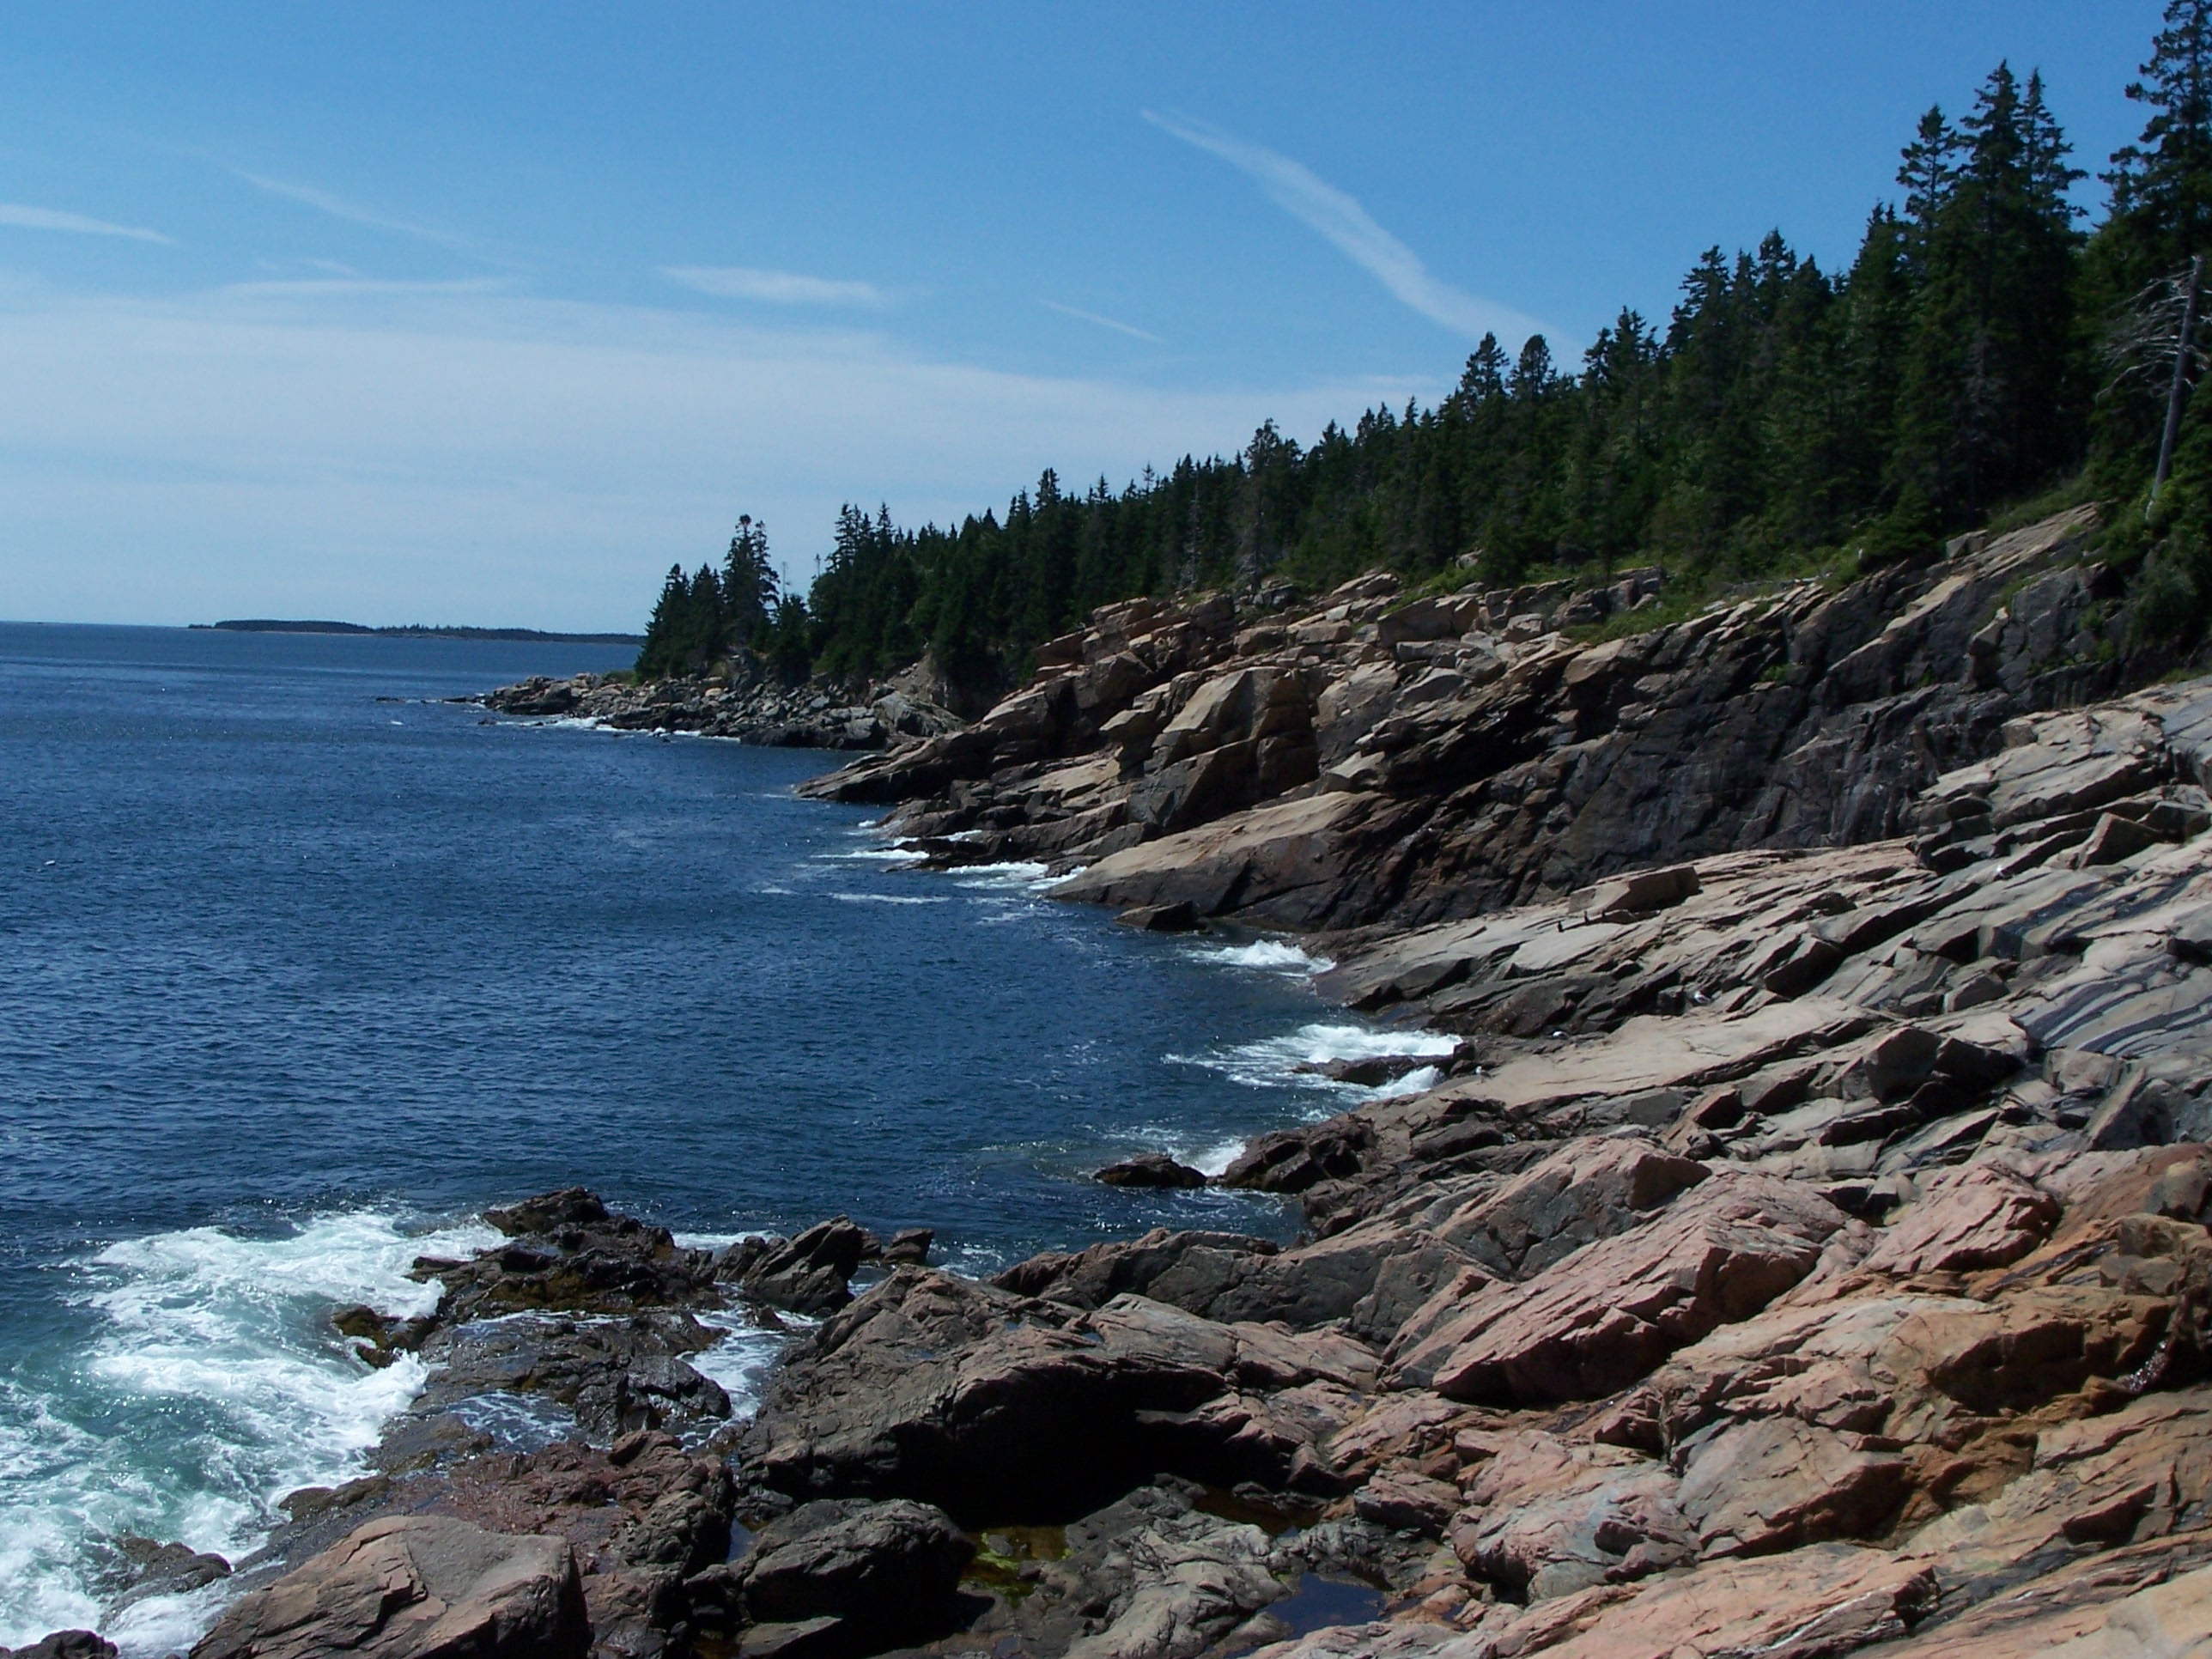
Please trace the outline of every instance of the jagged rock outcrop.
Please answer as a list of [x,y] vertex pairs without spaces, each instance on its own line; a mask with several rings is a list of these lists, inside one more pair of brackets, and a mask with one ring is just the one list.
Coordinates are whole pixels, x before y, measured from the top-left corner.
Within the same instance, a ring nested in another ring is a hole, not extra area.
[[1784,584],[1650,629],[1589,641],[1562,629],[1626,623],[1659,590],[1655,572],[1589,590],[1476,591],[1399,604],[1392,578],[1364,576],[1298,615],[1238,627],[1224,596],[1178,610],[1146,599],[1100,611],[1090,629],[1040,650],[1038,676],[963,732],[908,744],[804,786],[823,798],[896,805],[890,826],[945,860],[1038,860],[1084,869],[1060,894],[1120,907],[1192,906],[1194,914],[1305,930],[1412,925],[1480,913],[1653,863],[1753,848],[1830,846],[1900,834],[1915,797],[1943,771],[1990,755],[2007,720],[2120,687],[2124,672],[2099,628],[2112,579],[2081,556],[2095,514],[2084,508],[1929,563],[1883,569],[1833,593],[1814,582]]

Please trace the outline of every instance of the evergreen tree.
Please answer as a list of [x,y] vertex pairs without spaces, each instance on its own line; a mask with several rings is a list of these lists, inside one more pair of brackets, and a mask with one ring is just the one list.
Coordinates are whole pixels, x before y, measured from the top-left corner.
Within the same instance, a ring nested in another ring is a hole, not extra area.
[[[1486,335],[1436,406],[1376,407],[1302,447],[1268,422],[1234,455],[1183,459],[1116,489],[1104,477],[1075,491],[1048,469],[999,510],[912,531],[848,505],[805,604],[776,591],[762,529],[744,520],[715,583],[674,574],[655,610],[647,658],[696,666],[740,636],[764,647],[782,669],[860,679],[929,653],[978,690],[1022,673],[1030,647],[1130,596],[1292,581],[1311,592],[1380,565],[1422,582],[1467,564],[1493,584],[1657,559],[1689,583],[1756,576],[1848,547],[1864,557],[1929,551],[1943,532],[2070,477],[2088,450],[2093,384],[2086,349],[2117,304],[2212,239],[2212,0],[2174,0],[2134,95],[2152,109],[2142,143],[2114,155],[2110,214],[2085,253],[2068,149],[2040,76],[1996,66],[1957,122],[1930,107],[1901,152],[1897,201],[1872,210],[1854,259],[1832,274],[1771,233],[1752,250],[1709,249],[1689,271],[1662,328],[1624,309],[1568,372],[1539,336],[1513,345]],[[2142,398],[2099,404],[2096,464],[2132,477],[2150,466]],[[2212,438],[2200,439],[2185,433],[2175,501],[2212,496]]]
[[2121,283],[2130,289],[2212,248],[2212,0],[2170,0],[2150,58],[2138,70],[2143,79],[2128,85],[2125,96],[2152,109],[2138,142],[2112,154],[2112,170],[2102,176],[2112,190],[2107,233],[2121,264]]
[[766,524],[746,514],[740,516],[726,556],[722,580],[723,600],[738,641],[753,644],[770,627],[781,592],[781,580],[770,561]]
[[2039,76],[2023,90],[2008,64],[1999,64],[1955,136],[1932,111],[1899,175],[1911,194],[1918,297],[1899,394],[1899,425],[1891,478],[1899,495],[1924,497],[1945,522],[1961,522],[2037,481],[2072,454],[2075,422],[2060,398],[2072,369],[2075,211],[2064,192],[2080,173],[2065,164],[2067,146],[2044,104]]

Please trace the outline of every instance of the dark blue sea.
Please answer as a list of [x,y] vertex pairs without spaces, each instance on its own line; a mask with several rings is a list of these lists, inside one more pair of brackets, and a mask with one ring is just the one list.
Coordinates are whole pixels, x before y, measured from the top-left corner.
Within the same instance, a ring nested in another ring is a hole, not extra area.
[[[1326,1008],[1308,988],[1314,963],[1282,941],[1152,939],[1046,896],[1034,866],[928,874],[890,854],[859,811],[797,800],[791,787],[831,763],[821,754],[492,720],[454,698],[527,675],[621,665],[622,648],[454,641],[0,624],[0,1646],[65,1626],[99,1625],[143,1654],[188,1644],[221,1593],[112,1607],[115,1540],[137,1534],[242,1555],[289,1489],[343,1479],[422,1380],[415,1361],[372,1371],[328,1330],[332,1308],[364,1300],[398,1313],[429,1305],[404,1270],[416,1254],[483,1240],[482,1206],[573,1182],[702,1240],[848,1213],[872,1228],[935,1227],[940,1261],[979,1273],[1033,1252],[1167,1223],[1283,1232],[1289,1219],[1267,1200],[1224,1194],[1138,1195],[1085,1179],[1103,1161],[1152,1147],[1218,1169],[1252,1133],[1341,1109],[1362,1095],[1291,1071],[1300,1060],[1420,1047]],[[742,1399],[763,1356],[736,1336],[718,1371]]]

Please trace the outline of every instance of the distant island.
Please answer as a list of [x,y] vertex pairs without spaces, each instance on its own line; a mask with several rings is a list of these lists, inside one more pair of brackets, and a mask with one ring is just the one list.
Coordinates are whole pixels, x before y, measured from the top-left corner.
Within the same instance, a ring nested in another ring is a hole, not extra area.
[[410,625],[374,627],[333,620],[258,619],[227,619],[210,624],[191,624],[194,629],[261,633],[360,635],[414,637],[447,637],[477,640],[638,646],[643,644],[643,635],[620,632],[580,633],[551,632],[522,628]]

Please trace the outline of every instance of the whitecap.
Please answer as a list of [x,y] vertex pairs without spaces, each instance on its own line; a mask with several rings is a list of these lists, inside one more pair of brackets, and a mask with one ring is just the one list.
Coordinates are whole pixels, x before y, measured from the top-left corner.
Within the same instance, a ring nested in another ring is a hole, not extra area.
[[1375,1098],[1386,1098],[1419,1094],[1437,1086],[1443,1079],[1443,1072],[1435,1066],[1423,1066],[1406,1073],[1399,1078],[1373,1088],[1370,1092]]
[[774,1236],[769,1231],[759,1229],[733,1232],[708,1232],[703,1231],[676,1232],[672,1235],[673,1243],[680,1249],[719,1251],[750,1240],[767,1238]]
[[1193,952],[1202,959],[1226,966],[1273,972],[1312,975],[1328,972],[1335,965],[1331,958],[1314,956],[1297,946],[1277,939],[1264,939],[1237,946],[1196,947]]
[[776,1360],[802,1334],[819,1322],[794,1315],[781,1316],[786,1328],[781,1331],[758,1326],[742,1312],[707,1311],[699,1315],[702,1322],[725,1332],[714,1346],[689,1357],[692,1367],[722,1387],[729,1397],[733,1419],[749,1419],[759,1407],[763,1382]]
[[1192,1167],[1211,1178],[1221,1176],[1249,1144],[1245,1139],[1238,1138],[1219,1141],[1198,1152],[1185,1160]]
[[836,901],[851,903],[877,903],[902,905],[922,905],[945,903],[951,901],[946,896],[922,896],[836,892],[828,896]]
[[1375,1090],[1337,1082],[1315,1071],[1300,1072],[1300,1066],[1320,1067],[1333,1060],[1401,1056],[1419,1059],[1442,1059],[1456,1051],[1459,1039],[1447,1035],[1410,1030],[1385,1030],[1355,1024],[1315,1023],[1285,1035],[1197,1054],[1170,1054],[1164,1057],[1171,1063],[1195,1066],[1218,1072],[1235,1082],[1254,1088],[1301,1087],[1368,1099],[1419,1091],[1408,1085],[1425,1072],[1430,1078],[1419,1087],[1432,1087],[1441,1076],[1434,1066],[1421,1066]]
[[276,1499],[303,1486],[335,1485],[354,1475],[386,1423],[418,1393],[426,1371],[412,1354],[373,1370],[331,1331],[327,1317],[337,1307],[363,1303],[392,1317],[417,1316],[435,1308],[441,1287],[406,1276],[416,1255],[466,1255],[498,1237],[481,1224],[413,1235],[386,1213],[350,1212],[312,1218],[283,1238],[242,1238],[211,1227],[186,1230],[115,1243],[86,1263],[87,1285],[75,1300],[94,1320],[86,1344],[73,1352],[21,1364],[0,1385],[0,1645],[21,1645],[57,1627],[101,1626],[132,1656],[187,1648],[221,1602],[221,1591],[148,1599],[103,1625],[98,1561],[104,1540],[129,1534],[175,1540],[235,1559],[256,1548],[275,1519]]
[[951,872],[956,885],[972,890],[1033,892],[1049,884],[1049,865],[1033,861],[1011,861],[999,863],[962,866]]

